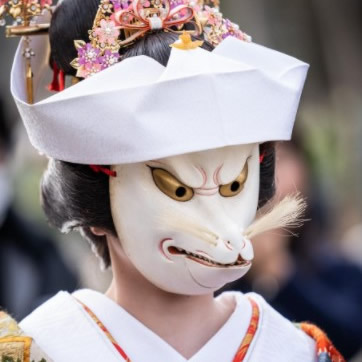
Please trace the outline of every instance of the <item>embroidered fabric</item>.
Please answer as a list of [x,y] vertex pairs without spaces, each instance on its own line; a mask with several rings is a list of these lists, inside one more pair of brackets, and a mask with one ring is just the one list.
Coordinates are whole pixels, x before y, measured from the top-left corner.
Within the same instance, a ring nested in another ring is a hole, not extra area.
[[52,362],[50,358],[43,352],[33,340],[33,338],[26,336],[14,319],[7,314],[0,311],[0,360],[4,362]]
[[305,323],[296,324],[297,326],[316,341],[316,347],[318,362],[345,362],[344,357],[340,353],[334,346],[327,336],[326,333],[316,326],[312,324],[303,322]]

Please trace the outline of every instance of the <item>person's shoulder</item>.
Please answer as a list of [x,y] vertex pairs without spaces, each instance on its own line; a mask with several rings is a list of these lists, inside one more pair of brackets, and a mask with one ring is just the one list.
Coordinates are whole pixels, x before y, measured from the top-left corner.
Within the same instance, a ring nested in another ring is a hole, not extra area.
[[26,334],[12,317],[4,312],[0,311],[0,360],[8,362],[18,361],[29,360],[36,362],[51,362],[51,360],[39,347],[31,336]]
[[64,336],[73,336],[69,338],[75,338],[74,330],[76,330],[81,314],[80,308],[72,296],[72,295],[65,291],[61,291],[41,305],[37,308],[20,322],[19,326],[24,333],[29,336],[39,345],[41,349],[54,358],[54,356],[58,357],[57,349],[64,348],[65,339],[68,339]]
[[317,350],[315,341],[293,323],[284,317],[265,301],[265,299],[256,293],[247,293],[247,297],[257,303],[260,313],[259,322],[256,337],[256,342],[254,347],[253,356],[259,356],[260,360],[264,359],[272,361],[287,362],[300,361],[311,362],[317,361]]
[[24,356],[32,356],[31,361],[38,362],[50,362],[51,360],[47,355],[56,360],[67,361],[91,360],[89,355],[86,351],[86,342],[82,336],[89,337],[87,331],[92,330],[90,322],[84,315],[82,308],[72,295],[67,292],[59,292],[36,309],[18,324],[10,317],[2,312],[2,323],[0,320],[0,360],[9,362],[22,361]]
[[64,321],[68,319],[77,312],[77,305],[74,303],[73,298],[68,292],[62,291],[49,299],[37,308],[19,323],[20,327],[27,332],[31,333],[35,331],[43,330],[48,332],[60,325],[62,325]]
[[260,315],[258,338],[258,342],[256,346],[256,355],[265,356],[265,350],[268,354],[268,360],[273,361],[273,360],[290,362],[295,361],[324,361],[345,362],[345,360],[338,350],[334,346],[325,333],[321,329],[314,325],[306,322],[298,323],[293,323],[285,318],[265,301],[260,295],[253,293],[249,293],[245,295],[259,305]]
[[79,361],[115,361],[119,360],[119,356],[110,341],[76,298],[76,296],[65,292],[59,292],[57,295],[50,299],[35,310],[32,313],[19,323],[20,328],[28,335],[32,336],[39,346],[43,350],[54,359],[58,361],[78,362]]

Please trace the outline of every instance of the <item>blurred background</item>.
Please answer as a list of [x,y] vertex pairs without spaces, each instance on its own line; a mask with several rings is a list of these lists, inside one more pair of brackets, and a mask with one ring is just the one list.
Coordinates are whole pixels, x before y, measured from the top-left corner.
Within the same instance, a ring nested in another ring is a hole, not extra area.
[[[225,16],[237,23],[258,43],[281,51],[303,60],[311,65],[299,113],[293,142],[277,144],[277,197],[299,190],[308,200],[307,218],[311,220],[293,236],[283,231],[266,234],[254,240],[256,259],[251,272],[240,282],[235,283],[227,288],[259,292],[285,316],[296,321],[309,320],[324,329],[349,360],[362,361],[360,350],[362,343],[362,106],[361,98],[362,78],[362,34],[361,30],[362,4],[361,0],[221,0],[221,9]],[[85,286],[104,291],[110,279],[110,273],[99,270],[98,263],[86,243],[76,234],[62,235],[48,227],[39,205],[39,181],[47,161],[30,146],[9,91],[10,68],[18,40],[4,38],[4,28],[0,28],[0,117],[4,125],[0,130],[3,136],[0,140],[0,304],[20,319],[42,301],[60,289],[74,290]],[[18,226],[14,235],[11,222],[16,222]]]

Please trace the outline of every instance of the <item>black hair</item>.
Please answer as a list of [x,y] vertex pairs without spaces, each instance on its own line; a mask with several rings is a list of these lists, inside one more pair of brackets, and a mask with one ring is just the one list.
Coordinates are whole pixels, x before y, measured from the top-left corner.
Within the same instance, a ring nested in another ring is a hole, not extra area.
[[[44,210],[50,223],[61,230],[66,231],[77,229],[91,242],[94,250],[102,260],[105,267],[110,266],[110,257],[107,242],[105,237],[94,235],[91,231],[90,227],[99,227],[116,236],[116,232],[111,213],[109,193],[109,176],[102,173],[96,173],[87,165],[82,165],[50,159],[48,168],[43,177],[41,186],[42,204]],[[87,0],[86,7],[84,0],[64,0],[54,13],[50,29],[51,56],[50,64],[55,64],[67,74],[74,76],[76,71],[69,64],[77,55],[73,43],[74,39],[88,41],[88,31],[92,26],[99,4],[99,0]],[[170,45],[178,39],[178,35],[170,32],[158,31],[148,34],[121,52],[122,59],[140,55],[148,55],[166,67],[171,51]],[[274,195],[274,147],[272,143],[267,143],[260,146],[260,151],[265,155],[261,167],[261,172],[259,206],[264,204]],[[205,41],[202,47],[210,52],[214,47]]]
[[0,98],[0,157],[2,157],[7,154],[8,154],[12,147],[13,143],[13,124],[9,122],[9,120],[5,107],[4,103]]
[[266,142],[259,146],[261,158],[260,169],[260,176],[259,199],[258,208],[262,207],[274,196],[275,192],[275,142]]

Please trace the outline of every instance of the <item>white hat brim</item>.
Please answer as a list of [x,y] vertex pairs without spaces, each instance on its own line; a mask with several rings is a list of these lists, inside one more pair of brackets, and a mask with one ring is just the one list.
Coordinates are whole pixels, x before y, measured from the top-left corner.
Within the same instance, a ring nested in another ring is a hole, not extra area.
[[24,83],[25,61],[21,54],[22,44],[19,45],[12,72],[12,91],[32,144],[41,152],[52,158],[83,164],[114,164],[133,163],[193,152],[241,144],[290,139],[307,71],[308,65],[296,59],[255,44],[243,42],[232,37],[226,38],[212,53],[202,49],[187,51],[172,49],[168,66],[164,67],[151,58],[141,56],[127,59],[55,95],[49,96],[45,90],[45,78],[50,82],[46,61],[49,50],[46,36],[33,38],[32,45],[38,59],[34,64],[36,104],[27,105]]

